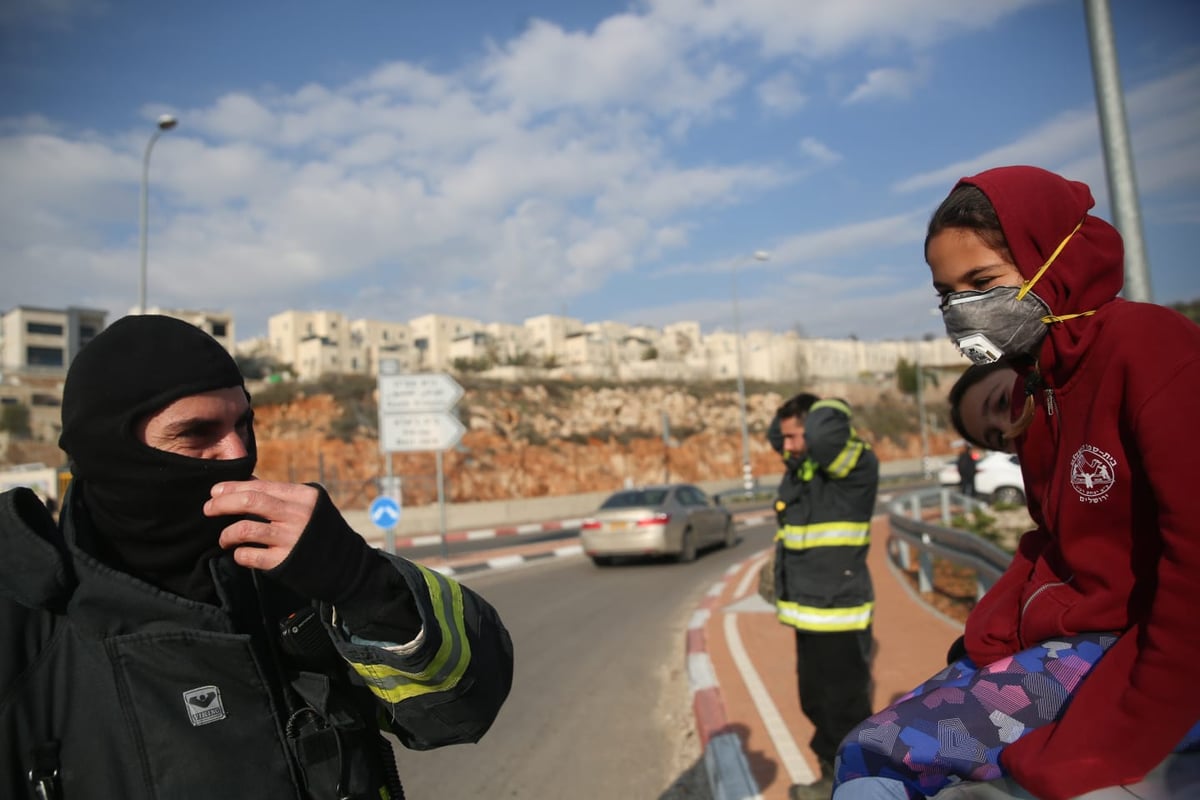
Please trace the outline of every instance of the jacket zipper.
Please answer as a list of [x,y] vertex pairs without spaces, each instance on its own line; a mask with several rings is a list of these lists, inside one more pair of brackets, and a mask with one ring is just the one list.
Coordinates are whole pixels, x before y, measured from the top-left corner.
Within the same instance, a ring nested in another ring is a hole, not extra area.
[[27,775],[31,789],[37,800],[61,800],[61,786],[59,780],[60,759],[59,761],[60,744],[57,740],[40,744],[34,747],[31,755],[34,763]]

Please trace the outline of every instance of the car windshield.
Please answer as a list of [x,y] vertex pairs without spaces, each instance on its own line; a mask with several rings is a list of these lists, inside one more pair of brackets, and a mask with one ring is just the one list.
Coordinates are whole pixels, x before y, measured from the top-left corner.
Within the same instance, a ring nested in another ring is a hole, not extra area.
[[653,507],[661,505],[667,496],[667,489],[647,489],[645,490],[634,490],[621,492],[611,496],[602,504],[601,509],[629,508],[634,507]]

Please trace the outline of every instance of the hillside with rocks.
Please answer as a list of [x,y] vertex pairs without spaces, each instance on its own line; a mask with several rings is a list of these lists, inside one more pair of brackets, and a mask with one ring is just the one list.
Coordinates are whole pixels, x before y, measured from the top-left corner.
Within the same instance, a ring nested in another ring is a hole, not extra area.
[[[738,396],[731,386],[649,384],[617,386],[557,383],[464,383],[466,391],[456,410],[467,430],[459,446],[444,453],[445,492],[448,502],[494,500],[612,490],[627,482],[734,480],[741,476],[742,442]],[[386,461],[378,446],[374,383],[343,381],[335,385],[274,387],[255,393],[260,478],[280,480],[321,481],[341,506],[364,507],[378,491],[377,479],[386,473]],[[920,450],[915,403],[886,386],[844,384],[815,387],[822,396],[840,396],[855,405],[857,429],[884,461],[919,457]],[[776,476],[782,469],[765,438],[765,430],[785,395],[773,389],[760,388],[747,392],[747,416],[754,475]],[[397,453],[392,456],[393,474],[402,477],[405,502],[416,506],[436,501],[435,455],[431,453]],[[954,435],[946,430],[944,398],[934,397],[928,407],[930,453],[949,454]],[[669,426],[669,447],[664,442],[664,413]]]

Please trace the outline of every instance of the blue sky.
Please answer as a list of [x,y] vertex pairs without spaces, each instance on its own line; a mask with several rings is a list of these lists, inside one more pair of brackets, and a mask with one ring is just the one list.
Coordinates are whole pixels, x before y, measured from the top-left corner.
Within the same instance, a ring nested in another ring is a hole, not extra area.
[[[332,309],[353,317],[404,320],[433,311],[507,323],[546,313],[656,325],[698,319],[707,330],[732,327],[731,285],[735,268],[743,328],[800,329],[812,336],[904,337],[941,330],[920,246],[928,215],[958,178],[1003,163],[1033,163],[1090,183],[1101,215],[1110,218],[1083,5],[1077,0],[643,0],[639,2],[462,0],[428,3],[388,0],[168,3],[137,0],[9,0],[0,9],[0,254],[4,290],[0,306],[73,304],[128,313],[138,294],[138,205],[142,155],[159,113],[173,112],[181,122],[155,144],[151,161],[148,302],[153,306],[224,309],[236,314],[238,339],[265,334],[268,316],[284,309]],[[1111,0],[1155,301],[1200,298],[1200,3],[1183,0]]]

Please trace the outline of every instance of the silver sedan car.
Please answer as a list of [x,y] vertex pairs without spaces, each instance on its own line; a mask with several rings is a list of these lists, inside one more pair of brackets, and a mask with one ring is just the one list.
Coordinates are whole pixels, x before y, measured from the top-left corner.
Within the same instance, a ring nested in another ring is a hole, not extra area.
[[694,561],[699,549],[718,543],[728,547],[736,543],[736,533],[730,512],[713,501],[701,489],[689,484],[668,484],[623,490],[608,497],[598,511],[581,526],[581,539],[584,550],[598,567],[609,565],[619,556],[673,555],[681,562]]

